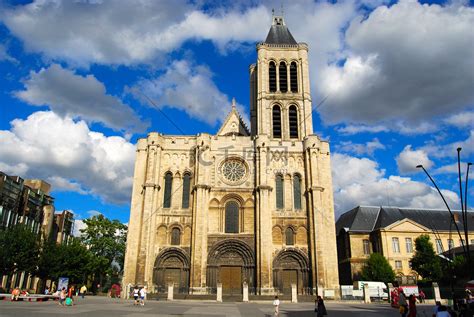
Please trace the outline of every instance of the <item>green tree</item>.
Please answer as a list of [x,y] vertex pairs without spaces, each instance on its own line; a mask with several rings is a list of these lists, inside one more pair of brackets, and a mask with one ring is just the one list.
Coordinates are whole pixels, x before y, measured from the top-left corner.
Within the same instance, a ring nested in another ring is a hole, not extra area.
[[442,275],[442,271],[440,258],[436,254],[434,250],[433,246],[428,235],[420,235],[415,241],[415,253],[411,260],[412,268],[415,271],[420,275],[426,280],[435,281],[439,280]]
[[367,260],[367,261],[361,272],[361,279],[365,281],[380,281],[386,283],[393,282],[395,278],[395,274],[392,268],[386,258],[382,254],[378,253],[372,253]]
[[41,249],[39,257],[37,263],[37,269],[35,275],[39,278],[41,282],[39,286],[40,291],[42,292],[45,285],[46,280],[52,277],[53,272],[61,265],[61,260],[59,256],[59,247],[56,242],[56,241],[51,238],[44,238],[41,243]]
[[92,272],[93,268],[94,258],[93,254],[77,239],[73,239],[67,244],[62,244],[57,246],[57,253],[54,260],[55,264],[51,271],[50,277],[54,280],[58,280],[61,277],[68,277],[70,282],[74,284],[85,283],[88,275]]
[[96,276],[96,280],[103,286],[103,279],[105,275],[113,276],[121,273],[123,269],[124,258],[126,242],[127,226],[117,220],[110,220],[100,214],[84,220],[86,228],[80,230],[81,234],[81,240],[88,248],[94,256],[92,263]]

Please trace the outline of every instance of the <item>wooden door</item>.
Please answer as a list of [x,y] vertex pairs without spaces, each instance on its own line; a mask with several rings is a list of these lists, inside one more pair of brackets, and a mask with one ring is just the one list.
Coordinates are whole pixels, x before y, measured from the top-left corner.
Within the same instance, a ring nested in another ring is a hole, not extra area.
[[298,277],[297,270],[283,270],[282,273],[282,290],[284,294],[291,294],[291,284],[296,284],[297,286],[297,291],[298,289]]
[[167,290],[168,284],[173,283],[174,285],[173,292],[179,292],[181,277],[181,269],[171,268],[167,268],[165,271],[165,278],[164,280],[166,284],[165,287],[167,293]]
[[237,295],[242,293],[242,279],[241,277],[242,271],[240,266],[222,266],[220,269],[220,280],[222,284],[223,294],[230,295]]

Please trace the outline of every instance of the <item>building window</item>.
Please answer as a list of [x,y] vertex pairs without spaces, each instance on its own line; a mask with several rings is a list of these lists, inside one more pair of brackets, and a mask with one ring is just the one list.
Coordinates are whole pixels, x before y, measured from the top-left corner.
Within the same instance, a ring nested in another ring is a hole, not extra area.
[[226,204],[225,211],[225,232],[228,233],[238,233],[239,231],[239,207],[238,203],[234,201],[231,201]]
[[450,249],[454,248],[454,243],[453,239],[448,239],[448,249]]
[[290,65],[290,82],[291,88],[290,86],[291,92],[295,93],[298,92],[298,88],[297,71],[297,66],[296,62],[292,62]]
[[301,209],[301,180],[299,175],[294,175],[293,183],[294,197],[294,209]]
[[270,92],[276,92],[276,76],[277,78],[276,71],[276,66],[275,62],[271,61],[269,64],[269,88]]
[[392,248],[394,253],[400,253],[399,239],[397,237],[393,237],[395,238],[392,238]]
[[474,239],[471,239],[470,242],[471,245],[474,245]]
[[286,245],[294,245],[294,232],[292,228],[288,227],[286,230],[285,234],[286,238]]
[[280,92],[286,92],[288,91],[287,74],[287,66],[285,62],[280,62],[279,67],[279,78]]
[[273,126],[273,137],[276,138],[281,138],[282,133],[281,132],[281,110],[279,106],[278,105],[274,105],[272,110]]
[[398,260],[396,260],[395,263],[395,269],[400,270],[402,269],[402,261]]
[[412,238],[405,238],[406,246],[406,252],[409,253],[413,253],[413,247]]
[[439,254],[443,253],[443,249],[442,240],[440,239],[436,239],[436,245],[437,253]]
[[283,187],[283,179],[282,175],[276,175],[276,182],[275,186],[276,190],[275,189],[276,197],[276,208],[279,209],[283,209],[284,207]]
[[172,181],[172,174],[173,173],[169,172],[165,174],[165,182],[164,195],[163,208],[169,208],[171,207]]
[[180,245],[180,239],[181,233],[179,228],[173,228],[171,234],[171,245]]
[[191,177],[189,173],[185,173],[183,177],[183,189],[182,204],[182,208],[184,209],[189,208],[190,192],[190,183]]
[[298,114],[297,107],[293,105],[289,107],[288,117],[289,115],[289,126],[290,138],[298,138]]
[[363,241],[363,251],[365,255],[369,255],[370,253],[370,244],[369,240],[365,239]]

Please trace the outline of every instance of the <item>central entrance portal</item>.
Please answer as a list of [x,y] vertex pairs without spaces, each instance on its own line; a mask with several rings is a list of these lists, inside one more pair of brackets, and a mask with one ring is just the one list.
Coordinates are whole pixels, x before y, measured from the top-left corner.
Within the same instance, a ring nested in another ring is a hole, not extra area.
[[242,268],[239,266],[222,266],[220,269],[220,279],[222,286],[223,294],[228,295],[240,295],[242,292]]

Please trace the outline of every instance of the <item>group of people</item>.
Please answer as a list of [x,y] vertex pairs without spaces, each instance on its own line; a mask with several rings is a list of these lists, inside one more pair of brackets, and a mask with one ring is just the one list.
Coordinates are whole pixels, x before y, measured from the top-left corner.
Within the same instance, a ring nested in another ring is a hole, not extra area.
[[60,291],[59,289],[56,293],[59,297],[59,303],[57,303],[61,306],[74,306],[74,300],[75,290],[74,286],[70,286],[67,290],[66,287],[63,287]]
[[134,306],[137,305],[144,306],[145,304],[146,297],[147,293],[147,287],[145,286],[140,288],[137,286],[136,286],[131,290],[134,301]]
[[[315,306],[314,313],[315,311],[317,317],[321,317],[326,316],[328,315],[324,302],[324,301],[321,296],[317,296],[317,299],[315,299]],[[273,302],[274,310],[274,316],[279,316],[279,311],[280,301],[277,295],[275,298]]]
[[399,311],[402,317],[415,317],[417,316],[417,312],[416,303],[417,299],[415,295],[412,294],[407,298],[403,291],[404,290],[399,289],[398,297]]

